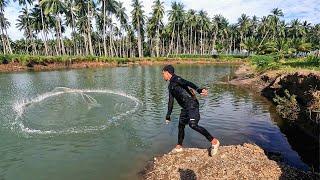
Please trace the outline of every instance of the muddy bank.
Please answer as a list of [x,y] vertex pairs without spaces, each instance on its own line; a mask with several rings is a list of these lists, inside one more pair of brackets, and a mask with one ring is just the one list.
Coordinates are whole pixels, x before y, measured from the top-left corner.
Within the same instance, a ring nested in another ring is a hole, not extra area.
[[214,59],[199,59],[195,60],[191,59],[171,59],[163,60],[159,61],[150,59],[144,59],[142,60],[130,60],[127,62],[116,61],[106,62],[93,61],[83,62],[76,62],[72,61],[60,62],[48,63],[42,62],[40,63],[32,62],[24,65],[20,63],[14,62],[6,64],[0,64],[0,72],[9,72],[32,71],[45,71],[65,69],[78,69],[85,68],[114,67],[121,66],[144,65],[154,65],[159,64],[157,65],[168,64],[240,64],[244,63],[240,60],[230,61],[225,61]]
[[184,151],[179,153],[171,152],[160,157],[156,157],[152,163],[142,173],[143,179],[163,179],[178,180],[183,179],[187,180],[204,179],[258,179],[320,179],[319,175],[299,170],[273,160],[271,156],[268,157],[263,150],[259,146],[251,144],[246,144],[242,145],[237,145],[220,147],[218,154],[209,158],[207,149],[198,149],[192,148],[184,149]]
[[304,131],[315,138],[319,139],[320,107],[320,72],[308,70],[300,70],[295,72],[275,71],[268,71],[263,73],[259,73],[247,65],[242,65],[236,72],[235,78],[228,83],[248,88],[259,93],[271,101],[276,105],[276,110],[281,117],[299,125],[299,127],[304,129]]

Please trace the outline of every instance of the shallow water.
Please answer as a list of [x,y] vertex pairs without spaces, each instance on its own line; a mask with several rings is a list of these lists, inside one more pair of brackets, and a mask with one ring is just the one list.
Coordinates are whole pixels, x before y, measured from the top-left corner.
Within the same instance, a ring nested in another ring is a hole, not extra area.
[[[161,75],[161,66],[138,66],[127,67],[39,72],[31,72],[0,74],[0,165],[0,179],[138,179],[138,173],[153,156],[168,152],[175,145],[177,138],[177,126],[180,108],[175,104],[171,123],[165,126],[164,119],[167,108],[167,82],[163,81]],[[278,116],[273,113],[272,106],[264,99],[245,90],[233,86],[218,84],[221,78],[233,74],[235,67],[226,65],[176,65],[176,73],[201,86],[209,87],[209,97],[199,97],[201,116],[200,124],[221,140],[222,145],[240,144],[246,142],[256,143],[267,151],[279,152],[283,154],[285,162],[298,168],[307,169],[307,165],[303,163],[297,152],[292,149],[285,136],[280,130],[276,123]],[[209,144],[204,137],[187,127],[184,144],[188,147],[206,148]],[[68,92],[57,87],[70,88]]]

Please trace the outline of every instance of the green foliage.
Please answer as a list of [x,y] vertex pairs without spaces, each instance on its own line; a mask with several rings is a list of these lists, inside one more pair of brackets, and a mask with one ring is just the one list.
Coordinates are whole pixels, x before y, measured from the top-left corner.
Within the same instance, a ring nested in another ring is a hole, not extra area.
[[213,56],[211,55],[204,55],[190,54],[171,54],[167,57],[172,58],[213,58]]
[[313,56],[309,56],[306,61],[306,64],[313,66],[320,67],[320,57]]
[[312,48],[312,44],[310,43],[302,43],[298,45],[297,50],[303,52],[310,52]]
[[312,56],[308,56],[307,58],[293,59],[288,59],[285,63],[284,61],[283,65],[288,66],[295,68],[299,67],[303,68],[320,69],[320,57]]
[[0,63],[3,64],[9,64],[7,63],[11,62],[11,58],[10,55],[1,55],[0,58]]
[[277,56],[265,55],[254,55],[250,57],[251,63],[256,66],[259,70],[268,69],[275,69],[277,66],[277,61],[278,57]]
[[276,108],[277,112],[282,116],[280,117],[291,120],[295,120],[297,119],[299,114],[300,108],[297,102],[296,97],[295,95],[290,95],[289,91],[287,90],[285,90],[285,96],[283,97],[281,97],[277,95],[276,96],[273,100],[277,105]]
[[248,57],[248,55],[240,55],[242,54],[236,55],[228,55],[224,54],[214,55],[205,55],[189,54],[180,54],[176,55],[170,55],[167,57],[172,58],[180,58],[184,59],[183,58],[187,59],[191,58],[190,59],[194,58],[195,59],[200,58],[209,59],[213,59],[213,58],[215,59],[231,61],[233,60],[233,61],[235,60],[244,59]]

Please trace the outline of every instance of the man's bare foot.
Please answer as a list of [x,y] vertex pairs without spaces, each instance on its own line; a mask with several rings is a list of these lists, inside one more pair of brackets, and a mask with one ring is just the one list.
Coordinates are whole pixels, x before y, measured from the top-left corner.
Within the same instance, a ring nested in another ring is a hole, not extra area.
[[182,152],[183,150],[183,146],[178,144],[177,144],[175,148],[174,147],[173,152]]
[[218,149],[220,145],[220,143],[218,139],[214,138],[211,142],[212,146],[211,151],[211,155],[216,155],[218,151]]

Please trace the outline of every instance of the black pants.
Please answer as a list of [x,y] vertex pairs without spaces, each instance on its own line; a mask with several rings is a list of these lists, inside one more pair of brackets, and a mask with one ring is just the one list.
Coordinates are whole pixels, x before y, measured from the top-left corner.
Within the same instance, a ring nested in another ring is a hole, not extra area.
[[200,120],[199,106],[198,102],[197,104],[187,109],[182,109],[181,112],[180,116],[178,130],[179,128],[178,137],[178,144],[181,145],[182,145],[184,138],[184,133],[185,125],[189,124],[189,127],[198,132],[204,136],[205,136],[207,140],[211,142],[213,139],[212,135],[204,128],[198,125],[199,120]]

